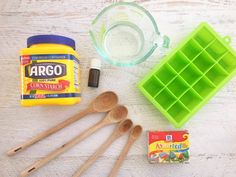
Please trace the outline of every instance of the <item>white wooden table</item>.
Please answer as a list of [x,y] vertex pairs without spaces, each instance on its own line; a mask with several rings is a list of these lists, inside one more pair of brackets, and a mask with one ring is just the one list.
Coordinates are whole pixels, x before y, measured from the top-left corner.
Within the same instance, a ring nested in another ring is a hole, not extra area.
[[[64,120],[85,107],[91,98],[103,91],[110,90],[116,91],[120,98],[120,103],[125,104],[129,109],[129,116],[134,122],[143,126],[145,131],[150,130],[169,130],[173,129],[166,119],[146,100],[136,87],[136,83],[157,63],[169,52],[161,53],[157,50],[146,62],[131,68],[116,68],[104,62],[102,72],[100,85],[98,89],[87,88],[88,71],[91,58],[99,57],[91,43],[88,33],[91,20],[106,6],[115,1],[109,0],[86,1],[69,0],[0,0],[0,7],[0,119],[0,177],[13,177],[18,176],[19,172],[34,161],[41,158],[102,118],[103,114],[89,116],[54,135],[38,143],[25,151],[10,158],[5,155],[6,150],[26,140],[32,136]],[[190,164],[162,165],[152,165],[147,162],[146,132],[145,132],[132,149],[120,171],[119,176],[126,177],[228,177],[236,177],[236,116],[236,78],[234,78],[202,109],[183,127],[189,131],[191,136],[191,159]],[[82,83],[83,101],[79,105],[60,107],[56,106],[23,108],[19,106],[20,89],[19,84],[20,80],[19,65],[19,49],[25,47],[27,37],[37,34],[49,34],[67,35],[76,40],[77,50],[81,57]],[[168,0],[149,1],[141,0],[138,3],[148,9],[156,19],[161,32],[167,34],[171,39],[171,49],[176,46],[178,42],[190,32],[202,21],[207,21],[222,35],[230,35],[232,39],[232,46],[236,49],[236,0],[186,0],[182,1]],[[75,171],[111,133],[114,125],[103,129],[59,157],[33,174],[34,177],[64,177],[71,176]],[[127,137],[123,137],[113,144],[108,151],[83,175],[89,177],[103,177],[107,175],[126,141]]]

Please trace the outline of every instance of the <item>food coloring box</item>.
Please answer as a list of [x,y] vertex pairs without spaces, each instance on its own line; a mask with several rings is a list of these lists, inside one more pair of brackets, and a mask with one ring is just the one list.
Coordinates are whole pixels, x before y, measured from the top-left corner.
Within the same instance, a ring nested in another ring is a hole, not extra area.
[[149,131],[148,134],[148,159],[150,163],[175,163],[188,162],[189,160],[189,135],[188,131],[184,130],[185,131]]

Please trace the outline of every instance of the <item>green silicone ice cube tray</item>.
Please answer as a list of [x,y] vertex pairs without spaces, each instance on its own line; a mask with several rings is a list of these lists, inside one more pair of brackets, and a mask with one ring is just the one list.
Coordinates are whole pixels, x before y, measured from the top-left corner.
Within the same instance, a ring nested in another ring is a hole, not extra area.
[[228,81],[236,74],[236,52],[229,45],[230,41],[230,37],[221,37],[206,23],[201,23],[196,30],[195,30],[174,50],[159,64],[149,73],[144,78],[138,85],[140,90],[160,111],[176,128],[182,127],[203,105],[207,103],[210,98]]

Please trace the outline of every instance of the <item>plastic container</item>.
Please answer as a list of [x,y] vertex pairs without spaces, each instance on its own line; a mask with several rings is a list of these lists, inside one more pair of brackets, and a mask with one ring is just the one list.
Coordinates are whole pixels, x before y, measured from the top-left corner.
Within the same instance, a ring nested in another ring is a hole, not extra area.
[[89,32],[94,46],[103,59],[114,65],[119,66],[131,66],[137,64],[146,60],[153,52],[157,47],[162,48],[160,47],[168,48],[169,44],[169,38],[166,36],[161,36],[154,19],[148,11],[142,7],[134,3],[124,2],[119,2],[111,5],[102,10],[92,22],[91,30]]
[[204,105],[212,98],[214,94],[234,76],[236,72],[236,53],[229,45],[230,41],[230,37],[227,36],[223,38],[218,35],[207,23],[203,23],[194,31],[174,50],[159,64],[149,73],[145,77],[139,84],[139,88],[141,91],[155,106],[175,127],[180,128]]
[[46,105],[69,105],[74,104],[80,102],[80,80],[79,57],[75,50],[75,40],[62,36],[52,35],[40,35],[36,36],[33,36],[27,39],[27,48],[22,49],[20,52],[21,76],[21,106]]

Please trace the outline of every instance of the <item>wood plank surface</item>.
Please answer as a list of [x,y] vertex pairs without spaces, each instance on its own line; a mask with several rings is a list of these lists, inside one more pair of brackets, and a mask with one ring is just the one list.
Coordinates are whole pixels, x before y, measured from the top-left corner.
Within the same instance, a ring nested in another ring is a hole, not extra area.
[[[0,0],[0,6],[0,104],[0,177],[16,177],[26,167],[69,140],[102,118],[105,114],[90,115],[50,137],[40,142],[23,152],[13,157],[8,157],[4,154],[8,149],[26,140],[32,136],[50,127],[83,109],[93,97],[103,91],[110,90],[116,91],[120,98],[120,102],[129,108],[129,116],[134,122],[142,125],[145,132],[132,148],[119,173],[119,177],[236,177],[236,171],[236,116],[236,78],[232,79],[221,91],[188,122],[184,128],[190,131],[191,150],[190,163],[186,164],[167,165],[149,164],[147,160],[147,147],[146,130],[170,130],[174,129],[168,122],[146,99],[138,90],[136,85],[139,80],[172,49],[202,21],[206,21],[213,26],[216,31],[223,36],[228,35],[232,38],[231,46],[236,48],[236,0],[139,0],[137,2],[151,12],[155,19],[161,33],[169,36],[171,40],[170,49],[166,51],[158,50],[144,63],[130,68],[116,68],[103,61],[100,85],[98,89],[87,88],[88,72],[91,58],[100,58],[91,43],[88,33],[91,22],[104,7],[116,1],[110,0]],[[76,39],[77,51],[81,57],[81,66],[82,100],[81,104],[70,106],[52,106],[24,108],[19,105],[20,95],[19,50],[25,47],[27,36],[46,33],[63,35]],[[71,176],[79,167],[113,131],[114,125],[104,128],[36,172],[31,176],[38,177],[64,177]],[[104,177],[108,175],[113,164],[127,140],[127,136],[116,141],[100,159],[83,175],[87,177]]]

